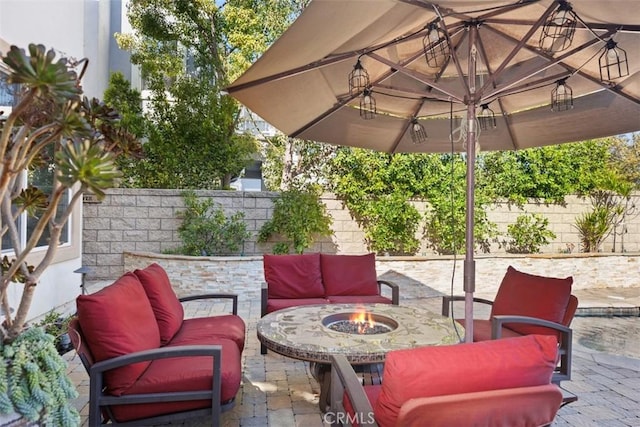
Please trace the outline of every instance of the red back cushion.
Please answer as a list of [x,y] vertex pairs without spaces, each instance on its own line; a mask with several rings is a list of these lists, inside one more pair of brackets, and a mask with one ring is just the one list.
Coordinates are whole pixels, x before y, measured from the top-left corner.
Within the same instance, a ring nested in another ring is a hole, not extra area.
[[312,298],[323,297],[325,293],[322,282],[320,266],[320,253],[314,253],[312,254],[290,255],[271,255],[265,254],[263,258],[264,270],[265,279],[268,285],[268,298]]
[[388,354],[385,361],[382,386],[379,397],[373,406],[376,419],[381,427],[394,426],[402,405],[410,399],[424,397],[437,396],[549,384],[557,359],[557,342],[554,336],[529,335],[521,337],[445,346],[422,347],[413,349],[393,351]]
[[[96,362],[138,351],[160,347],[160,336],[157,323],[151,306],[143,288],[137,277],[132,273],[126,273],[111,285],[93,294],[78,296],[77,301],[78,320],[90,350]],[[110,394],[120,395],[131,386],[148,366],[150,362],[141,362],[105,372],[105,383]]]
[[181,327],[184,317],[184,310],[173,289],[165,270],[158,263],[154,263],[143,269],[138,269],[133,272],[141,282],[152,307],[159,329],[161,342],[164,346],[171,340]]
[[[491,316],[498,315],[518,315],[539,318],[559,323],[563,321],[571,293],[573,277],[561,278],[553,278],[533,275],[521,272],[509,266],[498,291],[492,309]],[[507,327],[521,334],[556,334],[555,331],[543,327],[510,323]]]
[[375,254],[371,253],[366,255],[337,255],[321,254],[320,259],[322,278],[327,296],[367,296],[379,294],[377,282],[377,276],[375,266]]

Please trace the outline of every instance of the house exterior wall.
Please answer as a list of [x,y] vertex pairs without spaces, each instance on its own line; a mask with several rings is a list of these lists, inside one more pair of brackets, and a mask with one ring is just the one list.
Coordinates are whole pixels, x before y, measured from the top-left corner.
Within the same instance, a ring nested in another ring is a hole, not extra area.
[[[116,189],[109,189],[101,204],[89,199],[84,202],[83,264],[91,269],[88,279],[114,279],[129,269],[125,264],[125,252],[160,252],[180,246],[180,240],[177,229],[181,222],[176,215],[184,206],[180,190]],[[242,210],[245,215],[245,221],[252,236],[245,242],[242,254],[247,257],[271,252],[271,246],[256,243],[256,236],[263,224],[271,217],[273,200],[279,193],[268,192],[215,191],[197,191],[200,197],[212,197],[228,214]],[[533,204],[526,205],[524,211],[531,213],[540,213],[549,219],[549,228],[558,236],[551,244],[542,248],[543,256],[554,256],[566,251],[568,245],[574,245],[574,253],[579,252],[579,237],[573,226],[576,217],[588,209],[588,202],[571,196],[566,206],[548,206]],[[364,234],[347,210],[341,206],[341,202],[328,194],[323,196],[322,200],[333,220],[333,237],[318,241],[310,250],[327,253],[356,254],[368,252],[364,242]],[[497,224],[499,230],[505,233],[508,224],[513,223],[521,211],[501,204],[489,211],[489,219]],[[640,218],[636,217],[628,223],[624,243],[626,253],[640,252]],[[424,243],[419,255],[434,259],[442,259],[426,248]],[[604,244],[603,253],[611,252],[614,243],[610,237]],[[492,247],[491,256],[505,256],[504,248]],[[620,252],[620,236],[615,251]],[[419,210],[424,207],[418,204]]]
[[0,37],[9,43],[26,49],[30,43],[43,44],[47,49],[53,48],[61,55],[77,59],[88,58],[89,64],[82,82],[85,95],[102,99],[111,72],[120,71],[128,78],[132,78],[132,68],[128,53],[119,49],[112,34],[127,28],[126,11],[126,1],[116,0],[1,0],[0,5]]
[[[58,55],[76,59],[88,58],[89,63],[82,82],[85,96],[102,98],[112,71],[122,71],[127,77],[131,77],[132,69],[128,53],[119,50],[113,37],[113,33],[121,30],[126,20],[126,9],[121,0],[0,0],[0,53],[5,54],[12,44],[26,50],[30,43],[43,44],[47,49],[54,48]],[[36,318],[55,308],[75,299],[80,292],[81,276],[73,272],[82,265],[81,230],[82,207],[78,206],[71,220],[73,229],[72,244],[68,247],[60,248],[54,261],[43,275],[36,289],[29,317]],[[11,307],[15,307],[21,294],[18,284],[13,286],[8,293]],[[31,258],[37,259],[40,255],[35,250]]]

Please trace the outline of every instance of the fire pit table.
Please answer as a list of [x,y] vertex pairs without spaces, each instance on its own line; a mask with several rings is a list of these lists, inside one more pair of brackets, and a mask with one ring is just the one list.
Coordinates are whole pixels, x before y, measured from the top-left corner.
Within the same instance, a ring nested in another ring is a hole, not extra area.
[[[343,354],[352,365],[372,365],[384,362],[386,353],[392,350],[412,348],[420,346],[454,344],[460,342],[451,320],[436,312],[409,307],[386,304],[327,304],[299,306],[280,310],[270,313],[259,320],[257,326],[257,338],[270,350],[282,355],[296,359],[312,362],[314,376],[319,383],[321,388],[319,405],[321,410],[325,411],[329,401],[330,379],[330,355]],[[358,332],[354,323],[364,323],[364,332]],[[464,330],[458,325],[460,336],[464,337]]]

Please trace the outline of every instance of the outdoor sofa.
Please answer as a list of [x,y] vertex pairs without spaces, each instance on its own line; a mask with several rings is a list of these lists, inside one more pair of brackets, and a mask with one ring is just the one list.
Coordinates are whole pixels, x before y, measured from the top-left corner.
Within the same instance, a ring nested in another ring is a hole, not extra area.
[[[389,281],[378,279],[375,267],[375,253],[361,255],[339,255],[319,253],[293,255],[263,255],[263,261],[265,282],[261,290],[261,317],[281,309],[304,305],[340,303],[380,303],[399,304],[399,286]],[[261,354],[266,354],[266,347],[261,346]],[[389,295],[383,295],[383,285],[385,290]]]
[[[74,346],[90,376],[89,423],[91,427],[109,423],[116,425],[151,425],[180,420],[193,416],[211,415],[211,425],[218,426],[221,412],[232,407],[241,382],[241,355],[245,345],[245,323],[237,314],[237,295],[215,294],[177,298],[165,271],[156,263],[145,268],[126,273],[112,284],[93,294],[78,296],[77,301],[77,316],[70,325],[70,333]],[[182,302],[211,298],[228,300],[232,305],[232,313],[218,316],[184,319]]]

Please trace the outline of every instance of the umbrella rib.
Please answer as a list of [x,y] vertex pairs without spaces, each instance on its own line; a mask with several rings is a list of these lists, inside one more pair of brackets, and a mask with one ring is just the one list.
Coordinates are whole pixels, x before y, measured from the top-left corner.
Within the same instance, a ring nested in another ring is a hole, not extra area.
[[356,55],[361,56],[366,55],[389,46],[395,43],[399,43],[419,37],[424,30],[424,28],[413,33],[399,37],[391,41],[365,49],[347,52],[335,55],[329,56],[302,66],[296,67],[286,71],[257,79],[252,81],[236,85],[232,85],[226,88],[227,92],[233,93],[259,85],[279,80],[339,62],[351,59]]
[[[415,90],[411,89],[407,89],[388,85],[383,85],[379,84],[375,86],[377,88],[408,95],[408,96],[413,95],[413,99],[419,100],[423,98],[429,100],[449,102],[451,101],[450,97],[441,96],[428,91],[423,92],[419,92]],[[390,97],[397,96],[390,93],[386,93],[378,91],[374,91],[383,95],[392,96]]]
[[[340,100],[330,108],[311,121],[307,123],[297,130],[291,133],[289,136],[295,138],[300,134],[324,119],[332,114],[339,109],[347,104],[359,95],[348,95],[344,99]],[[374,86],[381,81],[385,80],[393,74],[394,74],[394,71],[390,71],[385,73],[381,76],[375,81],[370,84]]]
[[[549,62],[547,65],[533,72],[516,79],[507,85],[486,95],[486,98],[493,98],[501,96],[505,93],[512,93],[506,91],[515,85],[555,65],[558,65],[564,68],[571,74],[577,74],[586,79],[602,87],[607,90],[619,95],[636,104],[640,104],[640,99],[626,93],[617,88],[604,83],[598,79],[591,76],[562,62],[566,58],[600,41],[601,40],[595,38],[556,58],[539,51],[527,45],[525,48]],[[516,40],[492,27],[487,25],[487,28],[496,33],[515,42]],[[616,32],[616,29],[610,29],[601,37],[607,37]]]
[[321,67],[352,58],[354,54],[353,52],[346,53],[321,59],[303,66],[298,67],[282,72],[237,85],[232,85],[227,87],[226,90],[230,93],[236,92],[266,83],[267,83],[279,80],[299,74]]
[[[576,71],[561,61],[591,46],[600,41],[597,39],[593,39],[556,58],[545,54],[527,45],[523,47],[550,62],[544,66],[539,68],[532,72],[528,72],[520,77],[516,78],[511,82],[506,85],[487,94],[487,98],[495,97],[519,83],[530,78],[535,75],[539,74],[555,65],[559,65],[571,72]],[[506,34],[488,25],[486,28],[507,39],[516,42],[517,40]]]
[[375,53],[370,53],[369,56],[390,67],[395,70],[412,78],[422,83],[451,97],[460,102],[464,102],[462,98],[450,91],[441,87],[435,83],[427,76],[421,73],[411,70],[400,64],[387,59]]
[[567,72],[563,72],[554,75],[545,77],[535,81],[525,83],[519,86],[513,86],[509,88],[509,89],[499,93],[499,96],[483,97],[482,100],[483,103],[487,103],[491,102],[496,99],[500,99],[507,96],[539,88],[547,85],[551,82],[556,82],[561,79],[566,77]]
[[[577,23],[581,24],[576,26],[576,29],[609,31],[614,28],[619,32],[626,32],[635,33],[640,32],[640,25],[620,24],[609,24],[585,22],[580,19]],[[499,19],[491,18],[483,21],[488,24],[509,25],[528,26],[533,25],[535,21],[514,19]]]
[[479,91],[480,95],[491,85],[495,85],[496,80],[517,54],[519,52],[525,47],[527,42],[544,21],[556,8],[555,3],[552,3],[550,6],[541,16],[529,29],[525,35],[516,43],[516,45],[506,57],[491,76],[491,77]]
[[[497,100],[501,115],[505,121],[506,127],[508,133],[514,149],[520,148],[520,145],[517,140],[514,134],[509,118],[505,113],[504,103],[499,97]],[[478,47],[481,55],[489,73],[493,75],[484,44],[481,38],[478,38]],[[491,80],[494,82],[492,84],[495,90],[496,85],[495,80]],[[479,99],[482,99],[482,93],[481,91]]]
[[[406,133],[408,129],[412,124],[410,120],[406,121],[402,129],[402,131],[393,143],[390,152],[392,153],[396,153],[396,150],[402,139]],[[423,98],[419,103],[417,108],[413,111],[412,117],[415,117],[418,113],[424,104],[425,100]]]

